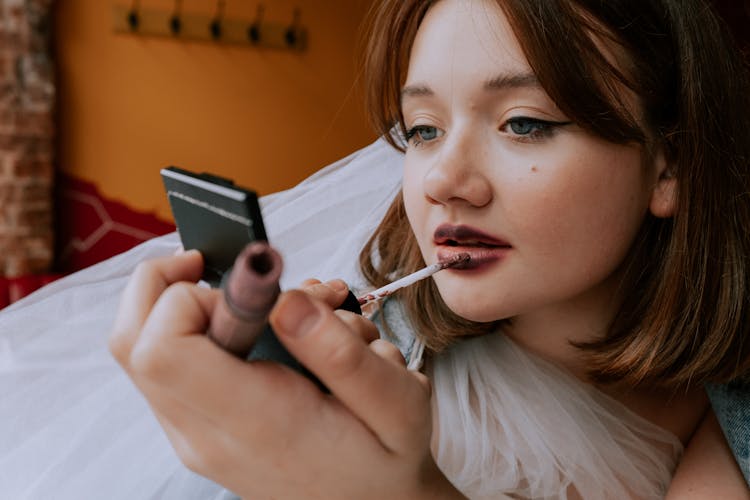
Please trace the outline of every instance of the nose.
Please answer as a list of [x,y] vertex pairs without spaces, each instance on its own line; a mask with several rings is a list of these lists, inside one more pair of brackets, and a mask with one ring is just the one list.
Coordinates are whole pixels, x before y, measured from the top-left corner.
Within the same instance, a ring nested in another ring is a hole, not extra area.
[[486,205],[492,200],[493,192],[492,186],[484,171],[488,156],[481,138],[468,133],[455,133],[444,142],[439,153],[434,159],[434,163],[426,173],[423,181],[425,197],[433,204],[451,205],[462,204],[478,207],[482,207]]

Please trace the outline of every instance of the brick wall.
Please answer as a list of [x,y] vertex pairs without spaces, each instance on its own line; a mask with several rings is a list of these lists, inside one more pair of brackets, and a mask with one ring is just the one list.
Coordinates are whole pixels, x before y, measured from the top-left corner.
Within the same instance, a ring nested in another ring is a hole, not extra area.
[[52,0],[0,0],[0,276],[12,277],[48,271],[53,259],[53,205],[52,201],[54,137],[53,114],[55,97],[54,74],[50,53],[50,12]]

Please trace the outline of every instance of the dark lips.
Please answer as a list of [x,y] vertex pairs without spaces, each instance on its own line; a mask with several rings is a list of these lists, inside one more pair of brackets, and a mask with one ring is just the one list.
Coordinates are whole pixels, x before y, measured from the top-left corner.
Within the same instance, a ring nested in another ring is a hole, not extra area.
[[438,245],[459,246],[463,245],[474,246],[501,247],[509,248],[510,244],[507,242],[489,235],[481,231],[465,225],[458,225],[442,224],[435,230],[434,237],[434,242]]
[[456,270],[467,270],[478,269],[495,262],[503,257],[512,247],[508,242],[466,225],[441,224],[434,233],[434,244],[438,247],[437,256],[439,261],[448,259],[458,253],[468,253],[471,258],[466,264],[452,268]]

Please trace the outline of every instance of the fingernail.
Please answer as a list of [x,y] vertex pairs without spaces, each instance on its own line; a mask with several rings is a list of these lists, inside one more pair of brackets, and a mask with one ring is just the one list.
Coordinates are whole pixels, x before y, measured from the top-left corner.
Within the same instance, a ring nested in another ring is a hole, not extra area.
[[320,312],[310,300],[305,293],[299,292],[290,292],[282,295],[274,312],[273,316],[277,317],[277,324],[280,329],[282,334],[292,337],[302,337],[311,331],[320,319]]
[[340,292],[348,289],[346,283],[341,280],[333,280],[327,282],[326,285],[327,286],[331,289],[337,292]]

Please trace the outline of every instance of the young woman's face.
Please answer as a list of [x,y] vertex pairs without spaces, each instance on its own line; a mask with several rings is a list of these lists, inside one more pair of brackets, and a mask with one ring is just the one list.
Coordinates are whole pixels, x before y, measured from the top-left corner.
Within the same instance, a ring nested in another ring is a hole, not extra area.
[[502,11],[493,1],[441,0],[430,9],[421,25],[413,47],[401,101],[409,138],[405,162],[403,193],[408,217],[426,262],[430,264],[459,252],[468,252],[473,257],[467,269],[442,271],[434,277],[444,301],[456,314],[475,321],[488,321],[545,311],[569,312],[614,299],[618,267],[624,261],[646,213],[658,178],[657,168],[646,163],[640,146],[610,144],[583,131],[563,115],[537,82]]

